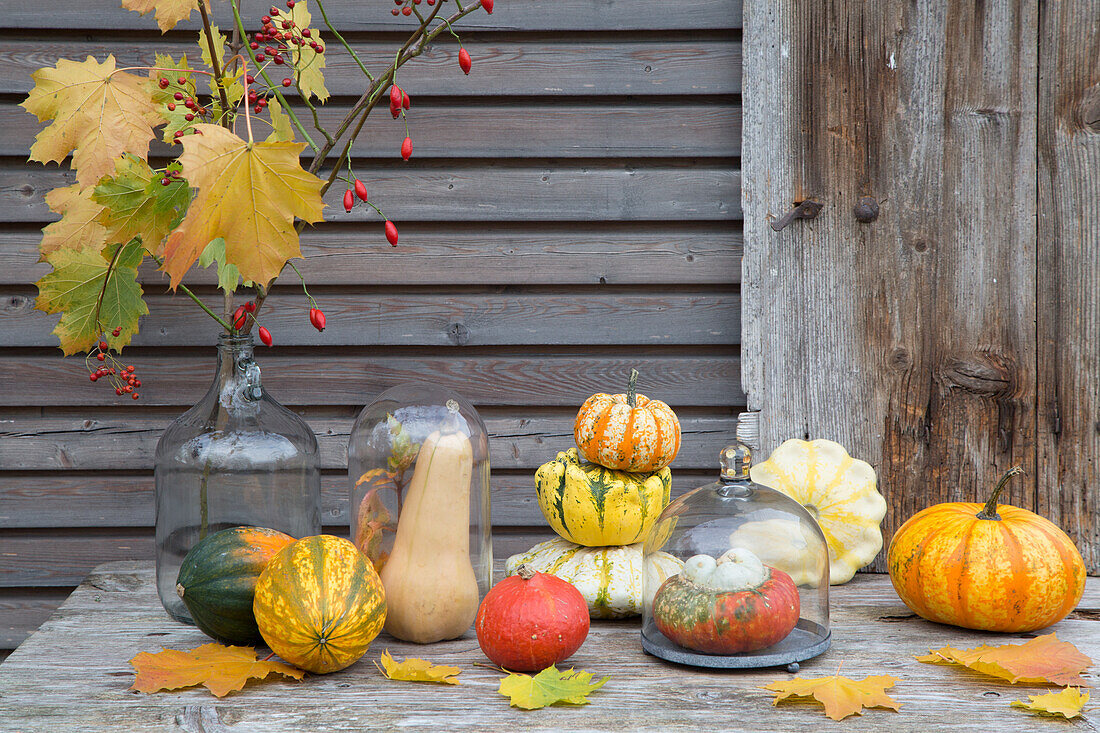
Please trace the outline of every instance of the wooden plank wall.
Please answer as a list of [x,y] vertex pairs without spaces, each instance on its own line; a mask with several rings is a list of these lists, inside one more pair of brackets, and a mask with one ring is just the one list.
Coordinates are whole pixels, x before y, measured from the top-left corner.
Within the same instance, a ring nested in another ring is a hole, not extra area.
[[[477,15],[463,37],[475,65],[468,79],[458,70],[456,45],[443,40],[401,72],[400,82],[415,97],[410,121],[417,154],[407,165],[396,155],[404,129],[377,115],[355,148],[356,170],[402,231],[398,250],[386,245],[380,223],[360,209],[346,216],[333,193],[326,223],[303,235],[304,272],[329,319],[323,335],[308,326],[299,289],[278,285],[266,320],[279,345],[258,352],[268,391],[307,417],[321,441],[325,519],[331,530],[346,535],[344,444],[357,410],[389,385],[422,378],[453,386],[478,404],[493,436],[493,511],[498,556],[524,549],[547,532],[533,497],[532,470],[571,443],[571,419],[584,396],[620,386],[633,364],[642,372],[641,390],[677,407],[687,436],[677,469],[677,491],[709,479],[718,449],[728,440],[744,400],[739,381],[740,179],[740,2],[729,0],[684,5],[652,0],[503,0],[492,17]],[[155,50],[186,52],[193,44],[191,32],[158,33],[150,20],[118,9],[116,0],[90,0],[42,11],[26,4],[7,8],[0,38],[0,129],[0,396],[0,653],[15,646],[49,614],[91,567],[106,560],[152,557],[152,452],[163,426],[201,396],[212,376],[214,331],[185,299],[171,297],[156,272],[143,273],[151,314],[127,357],[144,371],[141,402],[124,404],[88,381],[80,359],[63,359],[53,346],[52,319],[34,310],[38,231],[51,217],[42,199],[47,189],[73,180],[69,170],[24,163],[38,123],[16,106],[31,86],[30,72],[61,57],[115,54],[124,65],[150,63]],[[381,1],[329,0],[329,14],[369,63],[383,65],[406,27]],[[351,64],[330,46],[327,117],[341,113],[361,88]],[[268,3],[245,2],[247,17],[258,19]],[[212,279],[200,274],[198,291],[213,298]]]
[[[876,465],[889,508],[885,537],[916,510],[941,501],[984,501],[999,476],[1012,465],[1022,465],[1030,478],[1015,483],[1002,501],[1034,509],[1061,524],[1079,545],[1091,573],[1100,572],[1100,357],[1100,195],[1096,174],[1100,160],[1100,6],[1090,0],[884,3],[855,0],[748,0],[745,9],[745,224],[744,382],[750,408],[760,411],[764,449],[790,436],[831,437]],[[774,233],[768,223],[805,198],[824,204],[819,216]],[[857,221],[853,207],[869,195],[881,208],[872,222]]]

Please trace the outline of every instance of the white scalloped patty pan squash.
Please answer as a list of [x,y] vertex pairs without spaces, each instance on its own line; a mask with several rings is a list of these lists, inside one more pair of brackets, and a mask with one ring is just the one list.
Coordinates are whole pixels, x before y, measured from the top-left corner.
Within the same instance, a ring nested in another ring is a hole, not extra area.
[[[559,538],[537,544],[526,552],[509,557],[505,565],[506,575],[513,575],[522,563],[539,572],[552,574],[574,585],[585,599],[592,618],[603,619],[622,618],[639,615],[642,611],[643,575],[643,562],[642,543],[622,546],[596,547],[581,546]],[[653,591],[667,578],[680,572],[682,562],[665,552],[656,552],[645,565]]]
[[836,585],[848,582],[857,570],[872,562],[882,547],[883,541],[880,525],[887,508],[886,501],[876,489],[876,473],[868,463],[851,457],[843,446],[833,441],[820,439],[812,441],[790,439],[779,446],[766,461],[751,467],[750,476],[753,481],[780,491],[802,504],[818,521],[828,545],[830,561],[830,584]]

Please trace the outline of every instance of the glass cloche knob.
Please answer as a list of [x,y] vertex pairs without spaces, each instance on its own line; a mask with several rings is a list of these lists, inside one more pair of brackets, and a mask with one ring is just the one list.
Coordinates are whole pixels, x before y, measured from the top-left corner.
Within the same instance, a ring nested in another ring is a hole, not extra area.
[[739,442],[725,448],[721,451],[720,458],[721,471],[720,476],[723,481],[748,480],[752,459],[751,448]]

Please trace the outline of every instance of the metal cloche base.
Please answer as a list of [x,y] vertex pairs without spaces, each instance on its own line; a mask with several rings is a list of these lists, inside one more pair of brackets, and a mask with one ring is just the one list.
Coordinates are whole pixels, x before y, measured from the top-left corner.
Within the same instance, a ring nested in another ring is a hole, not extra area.
[[831,633],[817,623],[802,619],[786,638],[780,642],[764,650],[733,655],[714,655],[692,651],[676,645],[655,629],[642,632],[642,647],[646,653],[672,662],[692,666],[723,669],[742,669],[786,666],[818,656],[827,650],[831,643]]

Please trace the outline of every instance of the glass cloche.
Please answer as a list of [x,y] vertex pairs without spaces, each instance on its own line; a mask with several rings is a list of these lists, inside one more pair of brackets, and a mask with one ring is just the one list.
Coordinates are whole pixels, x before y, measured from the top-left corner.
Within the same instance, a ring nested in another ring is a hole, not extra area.
[[491,585],[492,564],[489,444],[485,427],[473,405],[454,392],[436,385],[412,383],[390,388],[362,410],[352,429],[348,449],[351,539],[374,564],[385,587],[387,602],[386,632],[402,640],[427,643],[460,637],[472,626],[480,600]]
[[[720,480],[693,490],[669,504],[658,519],[645,543],[642,644],[647,653],[675,662],[705,667],[742,668],[793,665],[823,653],[830,644],[828,599],[829,569],[827,545],[820,527],[806,509],[787,495],[750,481],[751,451],[739,443],[722,450]],[[681,564],[678,573],[668,574],[673,559]]]

